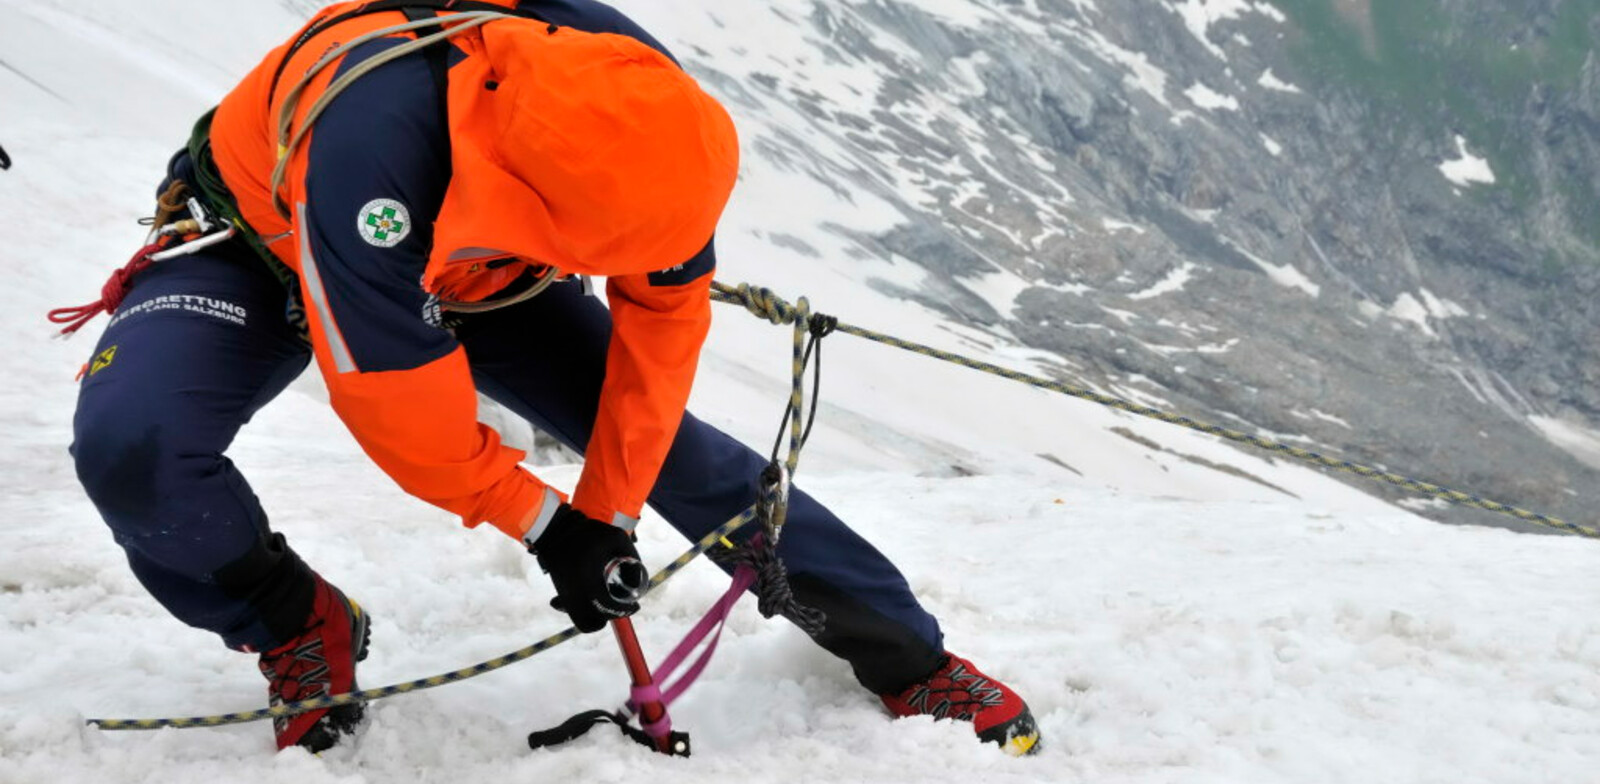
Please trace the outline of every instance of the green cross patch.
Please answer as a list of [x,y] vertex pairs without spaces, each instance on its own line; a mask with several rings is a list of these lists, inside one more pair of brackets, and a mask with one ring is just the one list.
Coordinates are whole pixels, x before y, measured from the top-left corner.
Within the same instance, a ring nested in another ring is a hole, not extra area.
[[411,222],[406,207],[401,203],[392,199],[375,199],[364,206],[361,211],[357,228],[366,242],[379,247],[392,247],[403,240],[409,235]]
[[367,214],[367,225],[374,228],[374,236],[379,240],[387,239],[390,232],[401,233],[407,224],[398,218],[397,213],[394,209],[387,207],[377,212]]

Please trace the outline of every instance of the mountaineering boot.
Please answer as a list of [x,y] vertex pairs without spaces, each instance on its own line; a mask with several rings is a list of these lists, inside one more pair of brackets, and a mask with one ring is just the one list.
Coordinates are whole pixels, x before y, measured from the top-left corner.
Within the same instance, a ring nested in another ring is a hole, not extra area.
[[[336,695],[357,690],[355,672],[357,663],[366,657],[370,633],[368,616],[357,604],[319,576],[314,575],[316,585],[311,612],[304,629],[296,638],[260,656],[259,668],[269,682],[269,706],[275,706],[327,695]],[[330,748],[345,735],[353,734],[364,713],[364,704],[359,702],[274,718],[277,747],[281,750],[297,744],[316,754]]]
[[1017,694],[1000,682],[983,674],[967,660],[946,652],[938,668],[925,679],[909,686],[897,693],[879,695],[885,706],[897,717],[928,715],[937,720],[948,719],[971,722],[980,741],[998,743],[1006,753],[1017,757],[1037,751],[1039,739],[1038,726],[1026,704]]

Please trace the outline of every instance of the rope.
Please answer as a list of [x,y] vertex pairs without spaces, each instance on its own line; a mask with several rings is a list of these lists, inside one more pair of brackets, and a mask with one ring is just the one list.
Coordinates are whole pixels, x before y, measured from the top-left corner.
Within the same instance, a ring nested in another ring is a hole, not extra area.
[[[1449,488],[1277,442],[1258,436],[1206,423],[1072,385],[1034,376],[841,322],[833,322],[834,330],[1051,391],[1086,400],[1114,409],[1176,425],[1284,455],[1325,468],[1356,475],[1455,504],[1484,510],[1588,538],[1600,539],[1600,528],[1572,523]],[[774,324],[794,323],[808,310],[792,306],[768,289],[742,284],[735,287],[714,281],[711,296],[715,301],[742,306],[751,313]]]
[[[821,364],[821,339],[832,332],[838,321],[829,316],[811,314],[808,299],[801,297],[795,306],[789,308],[787,323],[794,323],[792,350],[792,375],[791,394],[783,415],[771,455],[771,462],[776,465],[784,429],[788,428],[790,436],[788,453],[782,465],[790,476],[797,470],[800,452],[808,438],[815,421],[819,399]],[[802,413],[805,409],[804,375],[815,354],[816,362],[810,408],[805,425],[801,425]],[[766,292],[770,297],[763,302],[769,308],[780,303],[787,307],[787,303],[771,300],[771,292]]]
[[[463,34],[496,19],[519,18],[505,13],[485,12],[470,12],[418,20],[370,31],[336,47],[322,56],[287,93],[279,112],[277,137],[279,156],[270,180],[273,205],[280,218],[286,221],[291,219],[289,205],[282,199],[282,187],[291,158],[328,105],[357,79],[382,65],[438,43]],[[364,60],[330,84],[313,104],[297,130],[292,126],[303,93],[319,73],[358,46],[376,39],[420,30],[428,27],[448,28],[394,47]]]
[[[532,645],[462,669],[399,684],[335,695],[327,695],[262,709],[204,716],[139,719],[86,719],[87,725],[110,731],[224,726],[295,715],[307,711],[379,700],[393,696],[430,689],[486,674],[525,660],[581,635],[573,626]],[[787,501],[787,471],[780,472],[778,481],[763,480],[763,491],[755,503],[696,542],[690,549],[652,576],[641,595],[647,594],[681,571],[698,556],[728,542],[726,538],[759,516],[768,530],[767,542],[776,542],[776,534],[781,533],[783,512]],[[762,577],[757,587],[760,607],[766,618],[779,611],[811,635],[820,632],[821,612],[799,606],[790,592],[785,569],[767,544],[769,558],[764,559],[748,542],[728,558],[746,558]],[[827,317],[816,318],[822,326],[812,331],[812,350],[803,350],[800,344],[807,332],[808,316],[796,330],[795,379],[784,423],[793,421],[789,465],[797,465],[799,448],[810,431],[810,423],[801,431],[798,412],[802,405],[805,361],[810,357],[818,339],[832,331],[833,320]],[[810,416],[815,417],[815,398]],[[792,315],[793,308],[782,302]],[[816,381],[820,384],[820,365]]]
[[[86,719],[85,724],[104,730],[152,730],[166,728],[214,727],[295,715],[307,711],[361,702],[368,702],[454,683],[488,673],[525,660],[581,635],[575,628],[569,628],[519,650],[459,670],[394,685],[336,695],[318,697],[257,710],[195,717],[140,719]],[[694,560],[756,517],[756,509],[753,505],[697,541],[692,547],[652,577],[643,591],[647,594],[674,576]]]
[[522,303],[542,293],[560,278],[561,272],[553,266],[546,265],[534,274],[535,278],[524,290],[497,300],[488,300],[477,302],[466,302],[441,299],[440,306],[445,310],[459,313],[476,314],[489,312]]
[[714,561],[727,568],[748,567],[755,572],[755,587],[758,602],[757,609],[765,619],[780,615],[794,624],[809,636],[816,637],[824,631],[827,617],[821,610],[800,604],[794,595],[785,564],[776,555],[775,549],[764,545],[764,539],[758,535],[746,545],[732,550],[714,551],[708,555]]
[[131,289],[133,278],[148,268],[155,261],[152,257],[165,247],[165,240],[156,240],[137,251],[123,267],[114,270],[102,288],[100,299],[81,306],[57,308],[48,312],[47,319],[53,323],[64,325],[57,335],[64,337],[73,334],[102,312],[109,314],[115,312]]
[[[751,291],[748,301],[757,304],[752,310],[773,323],[793,323],[791,391],[767,467],[760,473],[756,517],[762,521],[763,532],[738,546],[711,554],[712,559],[730,570],[745,565],[755,573],[759,612],[767,619],[780,614],[813,638],[823,633],[827,617],[821,610],[801,605],[794,595],[785,565],[775,552],[786,522],[790,481],[798,466],[800,454],[813,429],[820,399],[821,340],[835,330],[838,321],[831,316],[811,313],[808,300],[802,296],[792,307],[768,290]],[[805,370],[816,359],[809,413],[805,415]],[[779,452],[786,428],[790,436],[786,458],[780,463]]]

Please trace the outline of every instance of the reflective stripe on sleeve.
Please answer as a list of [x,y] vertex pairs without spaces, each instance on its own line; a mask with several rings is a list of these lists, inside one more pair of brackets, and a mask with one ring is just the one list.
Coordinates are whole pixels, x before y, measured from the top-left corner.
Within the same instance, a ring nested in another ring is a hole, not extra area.
[[538,516],[524,536],[522,542],[531,549],[539,537],[544,533],[562,502],[562,497],[553,489],[546,486]]
[[311,298],[337,370],[339,374],[355,372],[357,368],[331,313],[321,278],[309,241],[310,229],[307,218],[306,205],[302,202],[297,204],[298,229],[300,236],[300,264],[307,291]]

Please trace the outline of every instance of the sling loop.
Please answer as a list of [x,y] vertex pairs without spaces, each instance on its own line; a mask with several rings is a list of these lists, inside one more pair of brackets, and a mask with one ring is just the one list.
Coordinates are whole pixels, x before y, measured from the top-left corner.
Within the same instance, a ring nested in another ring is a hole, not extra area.
[[[627,737],[654,750],[660,750],[654,738],[645,730],[632,727],[627,716],[620,712],[612,712],[596,709],[575,715],[554,728],[530,733],[528,739],[529,747],[535,750],[563,744],[581,737],[596,725],[612,722]],[[667,752],[673,756],[689,757],[691,753],[691,742],[686,732],[670,732]]]
[[521,303],[531,299],[543,292],[562,277],[560,270],[550,265],[543,265],[534,273],[535,278],[527,287],[518,292],[498,299],[469,302],[440,299],[440,307],[456,313],[475,314],[489,312]]

